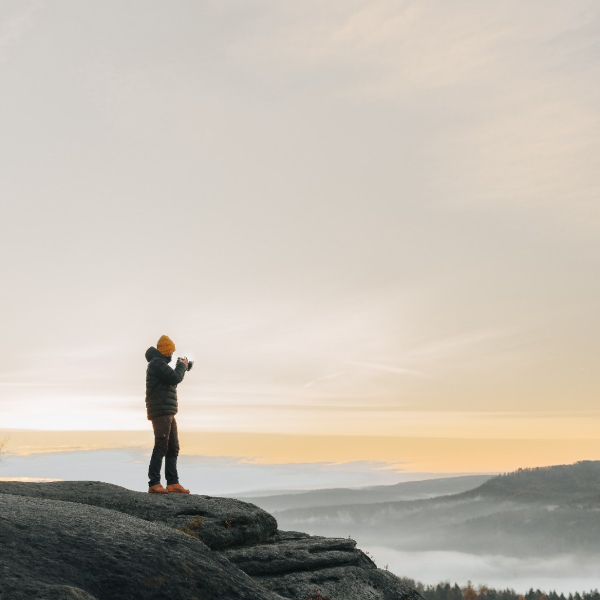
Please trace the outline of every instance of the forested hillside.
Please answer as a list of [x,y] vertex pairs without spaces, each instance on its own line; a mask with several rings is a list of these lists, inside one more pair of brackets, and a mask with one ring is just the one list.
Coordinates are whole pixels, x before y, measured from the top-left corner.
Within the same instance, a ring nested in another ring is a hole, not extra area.
[[553,591],[544,591],[532,588],[524,594],[519,594],[512,589],[508,588],[500,590],[488,587],[484,585],[475,587],[470,583],[466,586],[452,585],[446,582],[435,585],[426,585],[409,578],[401,578],[404,582],[420,592],[426,600],[600,600],[600,592],[594,590],[587,592],[573,592],[566,595],[562,593],[559,594]]
[[468,495],[475,495],[479,494],[507,498],[516,498],[526,500],[573,500],[590,496],[600,495],[600,461],[582,461],[571,465],[560,465],[527,469],[519,469],[515,472],[499,475],[490,479],[479,487],[464,493]]
[[510,556],[547,556],[565,552],[600,553],[600,462],[587,462],[536,469],[525,469],[495,477],[472,491],[426,500],[308,508],[288,510],[274,513],[284,528],[320,531],[328,535],[357,538],[364,544],[381,545],[401,550],[455,550],[470,553],[503,554]]

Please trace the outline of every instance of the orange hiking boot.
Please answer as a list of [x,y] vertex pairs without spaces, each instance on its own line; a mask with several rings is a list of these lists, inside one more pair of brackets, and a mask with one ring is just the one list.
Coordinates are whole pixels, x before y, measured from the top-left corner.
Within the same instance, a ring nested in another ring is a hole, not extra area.
[[188,494],[191,492],[190,491],[184,488],[178,483],[176,484],[171,484],[167,485],[166,491],[169,493],[179,493]]
[[169,492],[161,485],[163,484],[156,484],[156,485],[149,487],[149,488],[148,492],[151,493],[162,494],[166,494]]

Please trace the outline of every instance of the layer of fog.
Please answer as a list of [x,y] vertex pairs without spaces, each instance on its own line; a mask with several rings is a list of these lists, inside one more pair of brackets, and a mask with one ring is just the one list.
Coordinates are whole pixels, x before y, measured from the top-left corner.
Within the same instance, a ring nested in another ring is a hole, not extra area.
[[[269,493],[330,487],[355,487],[392,484],[414,478],[415,474],[398,472],[387,468],[385,464],[367,461],[341,464],[324,463],[258,464],[236,457],[209,457],[180,455],[179,460],[179,473],[181,481],[195,493],[214,495],[244,495],[257,494],[257,490],[269,490]],[[151,449],[146,450],[100,450],[46,453],[23,456],[6,454],[0,465],[0,479],[15,478],[47,478],[69,480],[89,480],[102,481],[119,485],[138,491],[147,491],[147,472]],[[422,479],[441,476],[441,474],[419,474]]]
[[547,592],[554,590],[565,593],[589,591],[600,587],[600,570],[598,566],[598,557],[590,557],[586,559],[569,555],[565,555],[549,558],[530,558],[525,560],[513,557],[484,555],[474,555],[456,552],[413,552],[399,551],[379,546],[361,546],[362,551],[368,551],[380,568],[388,567],[390,571],[400,576],[405,576],[429,584],[437,584],[443,581],[465,585],[470,579],[476,587],[481,584],[498,589],[510,587],[523,594],[532,587]]
[[495,497],[485,498],[468,492],[463,495],[408,502],[387,502],[379,504],[357,505],[286,510],[281,512],[272,511],[281,529],[299,531],[332,537],[351,537],[363,545],[382,546],[405,552],[444,551],[456,551],[481,555],[496,554],[526,558],[537,556],[553,557],[563,554],[576,554],[586,557],[592,554],[600,554],[600,523],[596,505],[581,507],[569,501],[560,506],[550,506],[546,503],[530,503]]

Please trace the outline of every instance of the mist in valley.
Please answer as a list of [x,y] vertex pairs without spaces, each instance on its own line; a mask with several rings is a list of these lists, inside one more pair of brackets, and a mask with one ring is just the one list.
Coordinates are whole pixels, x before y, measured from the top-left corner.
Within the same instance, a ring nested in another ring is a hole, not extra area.
[[599,555],[590,556],[567,554],[550,557],[531,557],[527,558],[498,555],[480,555],[448,551],[399,551],[387,547],[363,545],[358,545],[363,551],[367,551],[381,569],[387,567],[392,573],[431,585],[436,585],[441,582],[458,583],[462,588],[470,580],[475,588],[485,584],[488,588],[502,589],[511,588],[520,594],[525,594],[531,588],[545,592],[555,591],[566,594],[600,589]]
[[538,469],[527,469],[489,479],[479,486],[474,478],[472,489],[427,499],[354,504],[348,503],[335,506],[298,506],[274,512],[281,529],[303,531],[316,535],[354,538],[361,549],[369,552],[380,567],[386,566],[397,575],[408,576],[427,584],[436,584],[443,580],[464,585],[468,580],[496,588],[511,587],[522,593],[533,587],[545,591],[580,592],[600,587],[600,462],[585,461],[577,464]]

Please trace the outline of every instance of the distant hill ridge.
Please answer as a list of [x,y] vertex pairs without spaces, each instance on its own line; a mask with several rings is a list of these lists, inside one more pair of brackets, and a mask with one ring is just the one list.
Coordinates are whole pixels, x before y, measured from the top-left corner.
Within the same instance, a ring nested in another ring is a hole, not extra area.
[[273,512],[281,526],[291,529],[301,528],[307,532],[315,531],[334,536],[350,535],[365,545],[384,546],[404,551],[425,550],[450,550],[471,553],[502,554],[508,556],[549,556],[562,553],[600,554],[600,461],[581,461],[576,464],[524,469],[494,477],[474,489],[455,494],[414,501],[387,501],[376,503],[298,508]]
[[372,486],[360,488],[334,488],[304,491],[270,495],[257,496],[247,495],[243,499],[258,505],[266,511],[278,511],[295,508],[321,507],[354,504],[365,504],[398,501],[418,500],[463,492],[475,488],[490,479],[493,475],[469,475],[405,482],[389,485]]
[[591,495],[600,494],[600,461],[591,461],[587,460],[568,465],[557,465],[553,466],[519,469],[513,472],[499,475],[490,479],[477,488],[464,493],[464,495],[475,495],[480,494],[527,499],[545,499],[570,497],[574,499]]

